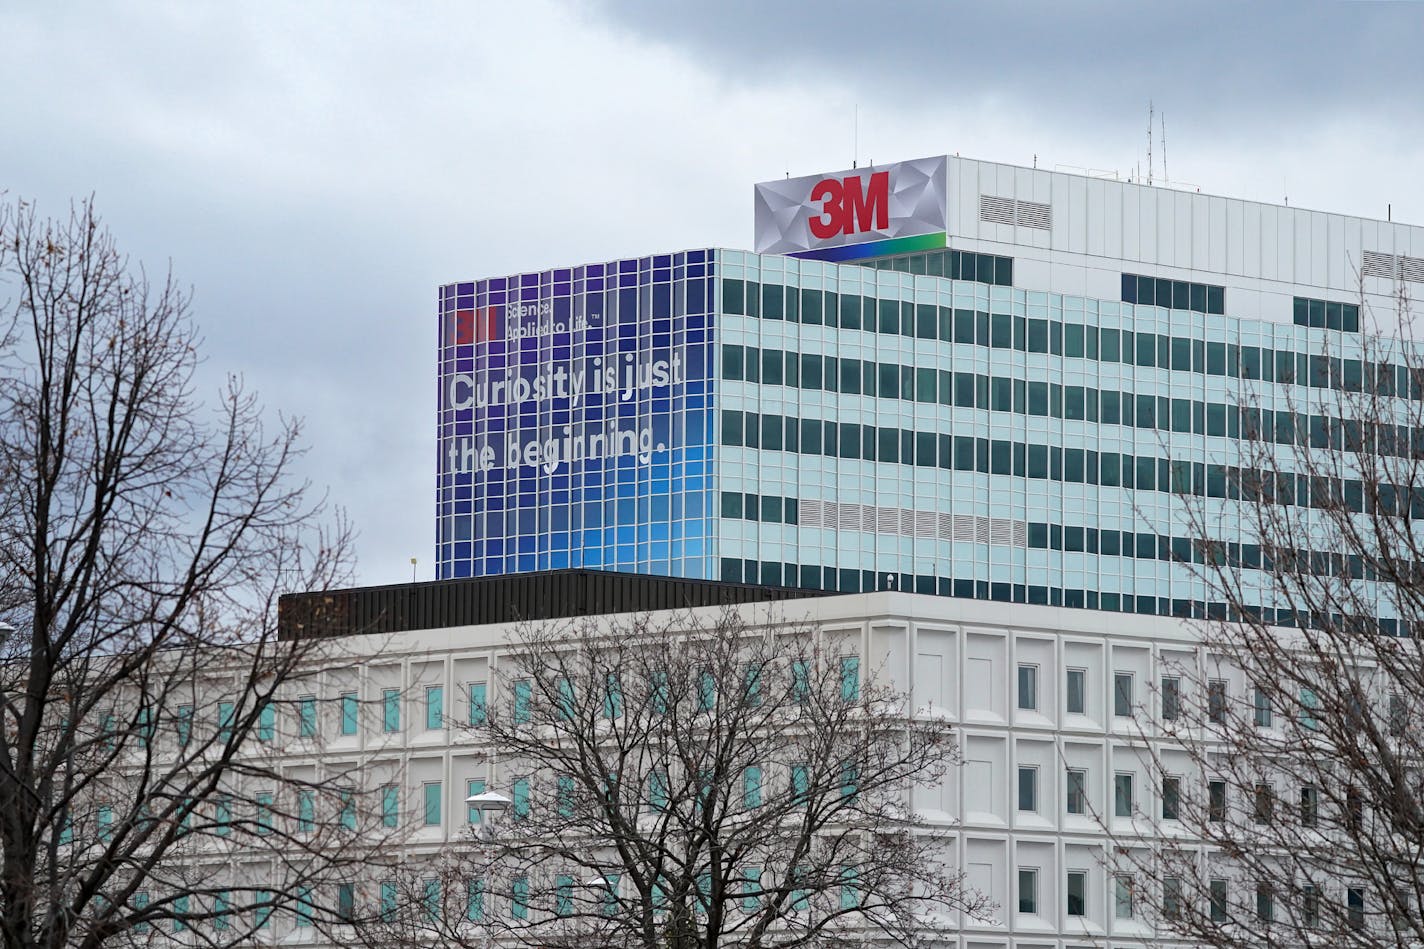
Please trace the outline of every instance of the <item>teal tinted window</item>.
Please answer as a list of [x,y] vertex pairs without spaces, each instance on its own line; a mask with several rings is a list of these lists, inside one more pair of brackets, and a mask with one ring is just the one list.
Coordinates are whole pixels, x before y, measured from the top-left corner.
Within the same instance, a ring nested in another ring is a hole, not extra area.
[[388,689],[383,691],[382,698],[382,724],[384,732],[395,732],[400,730],[400,693],[398,689]]
[[442,786],[440,782],[428,782],[423,785],[423,796],[422,823],[427,826],[437,826],[441,824],[442,818]]
[[356,693],[343,693],[340,698],[340,734],[344,736],[351,736],[357,734],[358,724],[358,699]]
[[426,688],[426,707],[425,726],[427,730],[436,730],[442,728],[444,724],[443,697],[443,686],[431,686]]

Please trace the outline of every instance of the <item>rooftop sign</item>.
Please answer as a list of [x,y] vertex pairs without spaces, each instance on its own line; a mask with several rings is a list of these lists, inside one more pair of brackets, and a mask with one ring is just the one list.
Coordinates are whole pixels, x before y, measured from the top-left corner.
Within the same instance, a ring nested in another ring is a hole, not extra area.
[[759,253],[783,254],[830,260],[843,260],[945,247],[947,177],[944,156],[826,174],[765,182],[755,185],[755,250]]

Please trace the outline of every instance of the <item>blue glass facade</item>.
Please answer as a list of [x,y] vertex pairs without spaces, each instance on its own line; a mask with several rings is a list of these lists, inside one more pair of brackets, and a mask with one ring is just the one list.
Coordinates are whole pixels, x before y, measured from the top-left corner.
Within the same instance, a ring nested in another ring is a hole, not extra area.
[[[934,260],[897,269],[883,260],[856,266],[723,250],[692,252],[449,286],[441,290],[441,462],[438,500],[440,577],[476,576],[573,566],[855,591],[892,588],[987,599],[1169,615],[1210,615],[1215,609],[1187,561],[1196,556],[1187,505],[1212,523],[1224,548],[1259,575],[1261,552],[1242,542],[1233,509],[1251,472],[1242,470],[1242,437],[1257,432],[1284,448],[1349,449],[1352,420],[1331,419],[1331,390],[1357,391],[1366,372],[1358,333],[1232,317],[1230,292],[1214,306],[1193,308],[1190,284],[1179,308],[1022,290],[992,280],[955,279]],[[629,385],[556,392],[555,369],[593,379],[598,359],[637,367]],[[1315,487],[1303,479],[1272,488],[1308,508]],[[586,444],[601,430],[629,451]],[[517,335],[541,319],[548,331]]]
[[713,576],[711,505],[714,294],[712,251],[693,251],[447,285],[440,290],[440,357],[437,507],[437,575],[441,578],[485,576],[571,567],[589,567],[698,578]]

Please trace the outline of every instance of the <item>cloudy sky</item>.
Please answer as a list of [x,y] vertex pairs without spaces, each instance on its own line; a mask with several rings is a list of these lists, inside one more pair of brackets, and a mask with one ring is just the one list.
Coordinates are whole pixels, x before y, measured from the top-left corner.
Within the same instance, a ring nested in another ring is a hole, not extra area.
[[748,246],[753,181],[848,167],[853,156],[883,162],[944,152],[1038,166],[1128,171],[1145,163],[1148,100],[1166,117],[1167,173],[1206,191],[1382,217],[1424,223],[1424,4],[1389,4],[786,2],[767,0],[460,3],[13,3],[0,6],[0,188],[58,214],[90,192],[123,245],[150,269],[168,267],[194,288],[210,372],[241,371],[272,407],[307,419],[310,450],[305,472],[349,510],[361,533],[357,574],[362,584],[407,581],[414,556],[422,579],[433,575],[435,287],[458,279],[696,246]]

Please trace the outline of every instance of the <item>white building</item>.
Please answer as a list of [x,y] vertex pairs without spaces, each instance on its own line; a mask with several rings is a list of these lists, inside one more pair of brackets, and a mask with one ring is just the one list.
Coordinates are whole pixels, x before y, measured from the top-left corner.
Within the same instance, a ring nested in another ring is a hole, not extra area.
[[[1116,849],[1152,832],[1163,812],[1143,744],[1161,741],[1156,726],[1165,692],[1174,692],[1181,705],[1206,701],[1163,682],[1205,665],[1191,624],[1169,618],[1125,616],[1062,608],[1020,606],[1010,612],[996,604],[915,594],[870,592],[742,606],[751,622],[810,621],[825,635],[860,644],[869,671],[909,695],[917,712],[954,721],[964,761],[942,786],[917,790],[914,804],[926,822],[955,827],[954,857],[971,884],[999,905],[990,919],[961,918],[945,929],[942,944],[953,949],[1115,947],[1172,943],[1153,931],[1152,888],[1133,879],[1130,869],[1109,867]],[[494,686],[509,625],[454,626],[345,638],[339,646],[354,661],[305,685],[333,711],[321,721],[319,740],[309,746],[310,765],[344,768],[363,760],[368,792],[397,787],[402,816],[415,824],[403,847],[413,862],[464,839],[472,816],[463,799],[486,789],[517,796],[509,775],[459,725],[482,715],[487,703],[509,701]],[[1227,701],[1250,702],[1243,679],[1222,671]],[[1204,783],[1182,759],[1182,794],[1204,795]],[[362,899],[376,899],[380,883],[372,881]],[[295,933],[295,921],[278,923]]]

